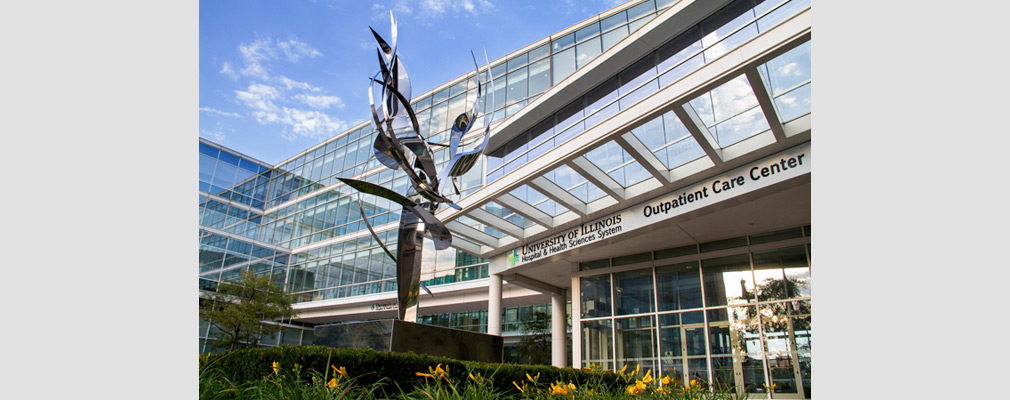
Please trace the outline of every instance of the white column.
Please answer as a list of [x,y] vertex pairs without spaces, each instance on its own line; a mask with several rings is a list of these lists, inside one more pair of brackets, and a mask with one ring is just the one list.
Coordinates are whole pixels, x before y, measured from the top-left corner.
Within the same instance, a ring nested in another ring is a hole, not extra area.
[[563,368],[567,367],[566,330],[567,326],[566,305],[566,295],[552,292],[552,365],[556,367]]
[[573,367],[578,368],[582,366],[582,353],[583,345],[581,335],[581,323],[580,319],[581,313],[581,300],[580,283],[578,275],[578,263],[573,263],[571,268],[572,274],[571,294],[572,296],[572,337]]
[[487,322],[487,333],[493,335],[501,335],[502,323],[502,279],[501,275],[494,274],[490,274],[489,279],[488,317]]

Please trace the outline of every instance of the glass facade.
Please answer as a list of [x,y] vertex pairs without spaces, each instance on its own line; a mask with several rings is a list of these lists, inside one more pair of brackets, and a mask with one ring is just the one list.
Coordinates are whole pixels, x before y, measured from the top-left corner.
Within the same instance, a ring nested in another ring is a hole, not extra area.
[[[700,379],[718,386],[748,387],[753,393],[766,393],[765,385],[774,388],[773,398],[810,398],[811,304],[811,274],[809,225],[807,226],[583,263],[580,275],[582,366],[597,365],[606,369],[637,368],[653,371],[653,376],[669,376],[681,384],[692,379]],[[617,272],[594,273],[603,267]]]
[[[614,115],[738,47],[748,40],[769,29],[809,5],[809,0],[795,0],[772,4],[768,1],[737,0],[679,35],[598,86],[500,148],[487,154],[487,181],[492,182],[540,155]],[[719,147],[726,147],[752,135],[768,129],[756,100],[745,77],[741,77],[689,103],[716,136]],[[671,112],[651,123],[651,128],[641,128],[635,135],[645,143],[659,142],[658,156],[670,169],[702,156],[701,149]],[[764,75],[772,75],[773,69],[782,80],[782,76],[797,73],[809,79],[809,46],[805,54],[802,50],[786,58],[766,64]],[[801,86],[778,89],[784,97],[779,107],[790,106],[788,116],[799,116],[809,112],[809,87],[801,90]],[[565,68],[575,56],[572,37],[592,25],[555,41],[555,68]],[[622,18],[649,12],[648,1],[600,21],[614,32],[620,32]],[[555,78],[569,76],[575,69],[555,69]],[[641,180],[626,179],[619,173],[623,187]],[[600,167],[612,175],[612,169]],[[718,135],[719,126],[723,132],[722,137]],[[594,57],[600,53],[586,52]],[[648,17],[635,21],[647,21]]]

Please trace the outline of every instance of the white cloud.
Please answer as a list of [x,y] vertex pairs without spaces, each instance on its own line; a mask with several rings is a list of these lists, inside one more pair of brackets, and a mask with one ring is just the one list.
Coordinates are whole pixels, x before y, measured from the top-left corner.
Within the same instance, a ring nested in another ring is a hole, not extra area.
[[268,37],[264,38],[260,38],[251,43],[243,43],[239,45],[239,51],[243,59],[247,64],[252,63],[256,63],[274,58],[276,58],[276,49],[271,45],[272,40]]
[[307,56],[311,58],[322,56],[322,53],[305,43],[300,41],[295,36],[290,36],[287,41],[279,42],[276,44],[285,54],[290,62],[295,63],[299,61],[303,56]]
[[249,77],[256,78],[263,80],[269,80],[269,75],[262,65],[258,63],[249,63],[241,70],[241,74]]
[[230,63],[228,62],[223,62],[221,70],[219,72],[224,75],[227,76],[233,80],[237,80],[238,79],[238,75],[232,68]]
[[403,0],[395,0],[393,5],[391,7],[387,7],[381,4],[373,3],[370,11],[371,15],[370,20],[375,21],[384,22],[388,23],[391,10],[395,18],[399,19],[400,17],[413,14],[412,8]]
[[777,68],[779,75],[785,76],[789,75],[800,76],[802,75],[802,71],[800,71],[798,67],[798,63],[792,62],[781,66]]
[[313,92],[317,92],[321,91],[321,88],[313,86],[305,82],[295,81],[291,79],[284,76],[279,76],[275,79],[280,83],[283,84],[287,90],[298,89],[306,90]]
[[340,98],[335,96],[315,95],[300,94],[293,96],[294,99],[314,108],[321,109],[325,109],[331,107],[344,108],[344,104]]
[[439,20],[450,15],[460,17],[476,16],[489,13],[496,8],[490,0],[421,0],[420,2],[404,0],[392,0],[392,5],[388,7],[377,3],[373,4],[371,10],[371,21],[388,21],[390,9],[397,19],[407,15],[415,15],[422,24],[431,25],[434,20]]
[[[238,50],[242,64],[241,68],[226,63],[221,73],[237,79],[241,75],[253,80],[244,90],[235,90],[235,103],[246,108],[243,114],[252,115],[260,125],[280,125],[281,136],[291,141],[299,137],[310,137],[316,139],[328,137],[347,129],[348,124],[319,110],[345,107],[341,98],[322,94],[323,90],[307,82],[298,81],[271,70],[277,60],[295,63],[305,58],[322,57],[322,53],[291,35],[287,40],[274,40],[269,37],[259,37],[254,41],[240,44]],[[202,111],[232,116],[240,115],[203,107]],[[218,130],[206,132],[207,137],[212,137],[215,132],[223,139],[223,135]],[[300,109],[301,104],[312,109]]]
[[422,15],[439,18],[444,14],[449,5],[450,0],[422,0],[419,5]]
[[[285,99],[276,87],[256,83],[251,85],[244,91],[235,91],[236,98],[239,102],[252,110],[252,114],[258,123],[263,125],[272,124],[279,124],[283,126],[282,137],[289,140],[293,140],[300,136],[321,139],[346,130],[348,126],[345,121],[334,118],[320,111],[314,110],[303,110],[283,105],[279,106],[274,102],[281,102]],[[343,106],[342,100],[334,96],[321,96],[298,94],[292,98],[315,108],[324,108],[334,106],[339,108]]]
[[300,136],[308,137],[316,139],[324,138],[340,132],[346,130],[348,126],[344,121],[331,118],[326,114],[319,111],[306,111],[283,107],[278,121],[286,126],[284,132],[282,132],[282,137],[291,141]]
[[[322,56],[323,54],[306,43],[299,40],[294,36],[290,36],[288,40],[275,42],[269,37],[260,37],[250,43],[242,43],[237,47],[244,65],[239,74],[268,82],[271,78],[268,65],[270,61],[278,59],[281,52],[289,62],[296,63],[303,57],[313,58]],[[225,63],[221,73],[236,78],[231,64]]]
[[224,116],[237,117],[241,116],[240,115],[236,113],[230,113],[215,109],[208,107],[200,107],[199,110],[216,114]]
[[211,130],[201,129],[200,132],[201,136],[205,137],[211,140],[216,143],[221,143],[225,140],[226,136],[221,132],[217,130]]
[[276,88],[261,84],[253,84],[248,87],[247,91],[235,91],[237,100],[254,110],[258,120],[265,118],[261,113],[270,113],[275,112],[279,109],[272,101],[279,99],[280,95]]

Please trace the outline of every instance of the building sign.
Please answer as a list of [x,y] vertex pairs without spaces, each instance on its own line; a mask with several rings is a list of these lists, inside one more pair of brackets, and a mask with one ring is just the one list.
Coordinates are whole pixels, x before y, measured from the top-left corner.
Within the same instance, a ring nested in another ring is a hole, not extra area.
[[372,312],[373,311],[377,311],[396,310],[398,309],[398,305],[395,301],[391,303],[372,304],[370,308]]
[[515,267],[579,247],[602,241],[616,235],[666,220],[715,203],[809,173],[811,164],[810,147],[808,143],[687,187],[607,216],[558,233],[550,237],[518,247],[508,252],[507,268]]

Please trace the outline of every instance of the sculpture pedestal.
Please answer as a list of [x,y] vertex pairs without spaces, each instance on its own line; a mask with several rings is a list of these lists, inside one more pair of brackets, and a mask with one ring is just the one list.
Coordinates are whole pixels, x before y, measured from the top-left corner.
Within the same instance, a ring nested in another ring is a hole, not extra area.
[[499,336],[415,323],[399,320],[378,320],[315,326],[313,344],[339,348],[371,348],[377,350],[400,352],[411,352],[436,356],[442,356],[459,360],[501,363],[503,359],[503,338]]

